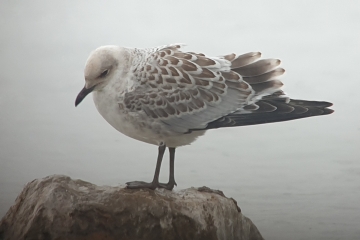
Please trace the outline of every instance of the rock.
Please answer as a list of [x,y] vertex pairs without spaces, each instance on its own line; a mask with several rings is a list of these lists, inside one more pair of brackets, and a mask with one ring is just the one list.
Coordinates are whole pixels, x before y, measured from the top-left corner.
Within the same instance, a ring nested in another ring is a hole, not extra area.
[[120,187],[99,186],[80,180],[73,180],[67,176],[55,175],[29,182],[17,198],[15,203],[0,222],[0,240],[7,240],[33,239],[40,240],[55,239],[59,240],[66,239],[93,240],[97,239],[126,240],[144,239],[148,240],[202,239],[210,240],[215,239],[239,239],[243,240],[247,239],[256,240],[263,239],[256,227],[251,221],[242,214],[235,201],[224,196],[221,191],[216,191],[205,187],[197,189],[193,188],[178,191],[158,190],[132,190]]

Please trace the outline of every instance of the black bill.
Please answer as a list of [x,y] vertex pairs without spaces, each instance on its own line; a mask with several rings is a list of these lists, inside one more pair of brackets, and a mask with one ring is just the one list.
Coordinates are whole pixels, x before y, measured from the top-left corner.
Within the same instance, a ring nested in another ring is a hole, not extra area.
[[76,106],[81,103],[82,100],[90,93],[94,90],[95,86],[92,87],[88,89],[87,89],[84,87],[80,92],[77,97],[75,102],[75,106]]

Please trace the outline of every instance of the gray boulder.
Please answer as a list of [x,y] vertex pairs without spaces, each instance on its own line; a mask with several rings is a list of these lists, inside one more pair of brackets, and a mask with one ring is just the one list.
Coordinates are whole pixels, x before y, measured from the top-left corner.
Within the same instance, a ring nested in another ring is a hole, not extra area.
[[132,190],[121,187],[99,186],[80,180],[74,180],[66,176],[55,175],[41,179],[37,179],[27,184],[16,200],[15,204],[10,208],[0,223],[0,240],[7,240],[34,239],[38,240],[59,239],[93,240],[97,239],[126,240],[144,239],[148,240],[203,239],[210,240],[214,239],[235,240],[258,240],[263,239],[256,227],[251,221],[243,215],[235,200],[225,197],[221,191],[212,190],[206,187],[198,188],[191,188],[178,191],[170,191],[162,189],[152,190]]

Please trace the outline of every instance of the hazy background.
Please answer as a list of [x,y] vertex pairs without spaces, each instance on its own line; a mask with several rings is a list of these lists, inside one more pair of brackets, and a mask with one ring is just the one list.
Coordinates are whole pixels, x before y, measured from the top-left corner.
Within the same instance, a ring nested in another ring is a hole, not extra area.
[[[185,50],[203,52],[212,55],[261,51],[264,57],[280,58],[287,73],[283,79],[286,92],[293,98],[313,100],[326,100],[334,103],[335,114],[331,115],[281,123],[210,131],[192,145],[177,149],[176,168],[177,190],[194,186],[205,186],[223,190],[226,195],[236,199],[244,214],[252,220],[266,239],[359,239],[360,233],[360,63],[360,12],[359,1],[279,1],[163,1],[57,1],[1,1],[0,6],[0,218],[4,215],[27,182],[53,174],[63,174],[101,185],[118,185],[133,180],[152,180],[158,148],[126,137],[112,128],[97,112],[91,97],[87,97],[78,108],[73,107],[75,98],[84,85],[83,72],[84,64],[90,52],[101,45],[114,44],[132,47],[149,47],[180,42],[189,44]],[[167,180],[167,159],[163,164],[162,180]]]

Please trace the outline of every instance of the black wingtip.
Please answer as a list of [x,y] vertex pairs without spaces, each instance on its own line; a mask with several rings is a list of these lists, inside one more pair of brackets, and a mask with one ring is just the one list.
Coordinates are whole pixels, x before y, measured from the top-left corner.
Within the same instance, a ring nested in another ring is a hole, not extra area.
[[331,109],[326,108],[325,107],[324,112],[322,115],[332,114],[334,111],[335,110]]
[[[329,102],[322,101],[318,101],[298,100],[290,99],[290,103],[284,103],[283,99],[275,99],[268,100],[260,100],[257,104],[260,108],[248,114],[243,114],[233,113],[226,116],[220,118],[214,121],[209,123],[205,129],[190,129],[189,132],[197,130],[201,130],[217,128],[241,126],[262,124],[286,121],[310,117],[317,116],[332,114],[334,111],[333,109],[329,109],[333,104]],[[274,106],[276,110],[275,111],[268,106],[269,104]],[[262,111],[265,109],[267,111]]]

